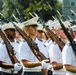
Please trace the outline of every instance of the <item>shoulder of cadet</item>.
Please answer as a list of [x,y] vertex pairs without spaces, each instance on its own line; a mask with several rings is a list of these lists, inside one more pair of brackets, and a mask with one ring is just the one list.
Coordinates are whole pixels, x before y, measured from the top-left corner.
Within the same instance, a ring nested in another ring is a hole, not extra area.
[[43,40],[38,38],[39,41],[42,42],[43,42]]
[[25,43],[27,41],[23,39],[22,38],[20,42]]
[[1,46],[2,45],[4,45],[6,44],[2,41],[0,41]]

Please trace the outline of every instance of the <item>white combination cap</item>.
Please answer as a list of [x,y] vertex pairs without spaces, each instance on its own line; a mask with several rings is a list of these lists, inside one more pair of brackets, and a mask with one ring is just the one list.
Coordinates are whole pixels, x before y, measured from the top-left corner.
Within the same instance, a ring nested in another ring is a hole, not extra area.
[[41,24],[36,24],[38,25],[37,30],[43,31],[43,25]]
[[2,26],[2,29],[3,31],[9,29],[15,29],[15,28],[11,22],[7,23]]
[[23,21],[24,27],[33,25],[37,25],[37,21],[38,19],[39,18],[35,17],[31,19],[24,22]]
[[72,26],[70,28],[74,31],[76,31],[76,25]]

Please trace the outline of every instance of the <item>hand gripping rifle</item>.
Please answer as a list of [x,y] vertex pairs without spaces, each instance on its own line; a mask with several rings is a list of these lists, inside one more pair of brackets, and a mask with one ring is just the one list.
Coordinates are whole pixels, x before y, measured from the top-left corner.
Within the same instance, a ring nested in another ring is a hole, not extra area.
[[6,20],[12,23],[16,29],[20,34],[23,38],[24,39],[24,41],[25,39],[28,44],[30,48],[39,61],[41,61],[45,59],[47,59],[40,51],[36,43],[33,41],[32,40],[28,35],[27,37],[27,34],[16,25],[14,24],[16,23],[14,23],[10,20],[7,18],[6,18],[3,16]]

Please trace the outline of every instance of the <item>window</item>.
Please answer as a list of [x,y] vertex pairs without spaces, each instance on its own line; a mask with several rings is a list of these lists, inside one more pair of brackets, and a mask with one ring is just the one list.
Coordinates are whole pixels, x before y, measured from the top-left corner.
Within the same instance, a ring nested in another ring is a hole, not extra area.
[[75,0],[71,0],[71,6],[74,6],[75,4]]

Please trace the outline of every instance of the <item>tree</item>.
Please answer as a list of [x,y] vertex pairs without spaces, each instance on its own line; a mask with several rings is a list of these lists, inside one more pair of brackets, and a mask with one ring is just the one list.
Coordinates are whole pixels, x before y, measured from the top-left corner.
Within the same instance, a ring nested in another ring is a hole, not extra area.
[[0,0],[0,12],[2,9],[2,0]]
[[[40,16],[41,12],[43,17],[44,16],[45,17],[45,21],[50,20],[48,19],[52,19],[52,15],[53,13],[51,8],[51,11],[48,5],[47,6],[46,0],[3,0],[2,11],[2,13],[6,16],[10,18],[14,18],[12,16],[12,14],[15,14],[18,18],[18,15],[15,8],[18,8],[21,14],[25,16],[26,16],[27,19],[30,19],[31,17],[29,14],[30,11],[33,15],[34,12],[38,14],[40,17],[41,15]],[[59,2],[56,0],[47,0],[50,5],[54,8],[57,9],[61,12],[61,8],[62,10],[61,6],[62,7],[60,2]],[[42,10],[42,8],[43,8],[43,9]],[[40,12],[40,10],[41,10],[41,11]],[[45,11],[42,11],[43,10]],[[43,12],[44,12],[44,13],[43,14]]]
[[16,8],[19,8],[20,10],[21,7],[18,2],[17,0],[3,0],[3,2],[2,9],[3,7],[2,13],[7,17],[12,18],[12,14],[16,14]]
[[[41,17],[43,18],[44,16],[44,20],[47,21],[49,19],[53,19],[52,16],[53,14],[54,16],[54,11],[53,13],[52,9],[50,9],[46,2],[46,0],[41,0],[37,1],[39,0],[33,0],[35,1],[31,0],[31,2],[29,2],[29,7],[24,10],[24,12],[29,20],[29,17],[30,19],[28,11],[29,12],[31,12],[33,14],[35,12]],[[51,6],[52,7],[55,9],[59,10],[61,12],[62,11],[62,7],[61,3],[56,0],[47,0],[48,2]]]

